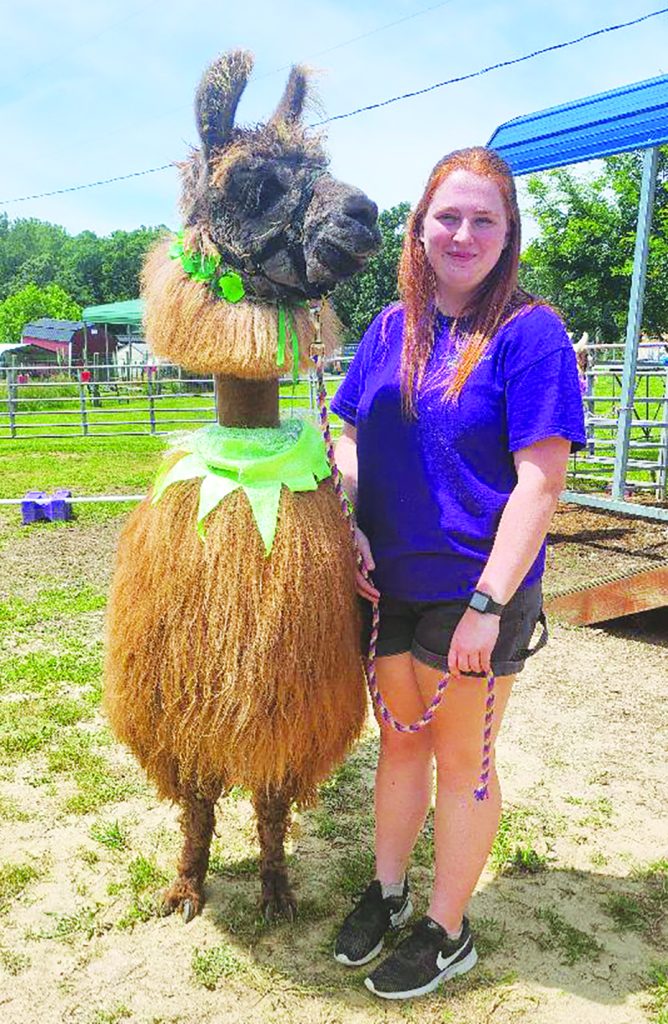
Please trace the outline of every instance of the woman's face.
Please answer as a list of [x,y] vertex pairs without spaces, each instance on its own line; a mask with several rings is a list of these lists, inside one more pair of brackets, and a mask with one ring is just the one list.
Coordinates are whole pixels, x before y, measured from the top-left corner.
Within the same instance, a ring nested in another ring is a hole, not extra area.
[[507,240],[509,224],[504,201],[498,185],[491,179],[459,169],[452,172],[438,187],[426,212],[420,237],[428,260],[436,277],[437,306],[446,314],[459,315],[479,285],[497,264]]

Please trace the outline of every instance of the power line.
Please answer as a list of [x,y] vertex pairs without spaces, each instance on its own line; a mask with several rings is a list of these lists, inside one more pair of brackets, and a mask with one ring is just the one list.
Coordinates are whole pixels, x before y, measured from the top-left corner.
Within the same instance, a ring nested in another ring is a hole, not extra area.
[[93,182],[65,188],[44,193],[21,197],[9,200],[0,200],[0,205],[7,205],[11,203],[19,202],[47,197],[81,190],[91,188],[158,172],[173,167],[174,163],[169,163],[158,167],[147,169]]
[[[317,127],[389,105],[407,99],[427,93],[446,86],[479,77],[499,69],[524,62],[544,54],[567,48],[603,34],[615,32],[644,22],[668,12],[668,6],[626,22],[603,27],[573,39],[555,44],[533,51],[528,54],[491,65],[474,72],[452,78],[427,87],[397,96],[313,123],[308,127]],[[173,163],[97,181],[38,194],[5,200],[0,200],[0,205],[8,205],[33,199],[38,199],[99,186],[131,178],[155,173],[173,167]]]
[[546,53],[552,52],[572,46],[597,36],[633,26],[662,14],[668,13],[667,7],[632,20],[596,30],[578,37],[574,39],[539,49],[521,57],[508,60],[491,65],[472,73],[459,76],[407,93],[373,104],[358,108],[352,111],[327,118],[311,126],[315,127],[354,116],[361,113],[376,109],[410,98],[421,95],[446,86],[478,77],[499,69],[524,62]]

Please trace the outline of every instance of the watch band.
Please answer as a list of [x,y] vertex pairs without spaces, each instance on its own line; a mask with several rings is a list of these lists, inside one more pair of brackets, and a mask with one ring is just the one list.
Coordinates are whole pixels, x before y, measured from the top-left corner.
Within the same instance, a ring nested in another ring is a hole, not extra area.
[[494,601],[490,595],[482,591],[474,590],[469,602],[469,607],[483,614],[491,614],[499,616],[501,615],[505,606],[498,602]]

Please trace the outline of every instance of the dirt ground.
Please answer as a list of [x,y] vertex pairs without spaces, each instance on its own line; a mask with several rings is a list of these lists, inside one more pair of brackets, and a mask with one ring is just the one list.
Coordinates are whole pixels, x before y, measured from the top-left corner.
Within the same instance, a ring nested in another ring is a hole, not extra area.
[[[363,987],[364,970],[350,971],[334,963],[330,949],[337,924],[350,907],[350,896],[369,868],[375,728],[371,725],[362,742],[324,792],[320,808],[297,815],[291,838],[291,869],[302,911],[297,923],[266,926],[258,919],[254,827],[249,800],[237,793],[221,803],[204,913],[190,924],[155,913],[160,886],[172,873],[179,846],[175,808],[159,803],[127,754],[106,737],[99,711],[75,726],[67,725],[23,756],[0,759],[0,1020],[5,1024],[222,1024],[303,1022],[307,1024],[363,1024],[399,1020],[436,1024],[638,1024],[659,1018],[650,990],[652,966],[666,960],[666,785],[668,609],[584,630],[553,623],[550,646],[530,662],[518,681],[497,748],[506,808],[503,831],[470,905],[470,915],[481,955],[478,968],[434,995],[412,1004],[383,1004]],[[16,660],[81,642],[93,648],[102,639],[103,611],[96,608],[30,625],[30,610],[46,588],[76,587],[105,593],[119,522],[18,531],[7,514],[1,527],[0,621],[19,623],[0,635],[6,680]],[[546,583],[548,593],[579,582],[578,574],[616,555],[668,559],[668,528],[626,521],[605,522],[599,513],[563,509],[555,519]],[[79,743],[88,731],[106,758],[108,777],[120,780],[115,794],[91,809],[66,803],[81,782],[75,770],[58,772],[75,727]],[[428,825],[410,871],[420,913],[426,906],[431,876],[431,839]],[[4,702],[23,699],[7,685],[0,695]],[[579,548],[586,532],[591,548]]]

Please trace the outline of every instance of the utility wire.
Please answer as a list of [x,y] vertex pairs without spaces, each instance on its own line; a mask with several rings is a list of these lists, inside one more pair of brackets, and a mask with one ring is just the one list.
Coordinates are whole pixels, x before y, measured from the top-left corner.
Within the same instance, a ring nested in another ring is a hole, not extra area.
[[[618,31],[644,22],[668,12],[666,7],[623,23],[603,27],[573,39],[542,48],[525,55],[485,67],[477,71],[449,79],[430,86],[394,97],[313,123],[308,127],[319,127],[326,124],[351,117],[435,90],[449,85],[479,77],[499,69],[521,63],[535,58],[543,54],[563,49],[601,35]],[[161,166],[97,181],[43,193],[0,201],[0,206],[72,192],[159,172],[175,165],[166,164]]]
[[358,114],[383,107],[400,101],[418,96],[446,86],[464,81],[487,74],[492,71],[524,62],[544,54],[566,48],[603,34],[609,33],[633,26],[662,14],[668,13],[668,8],[663,8],[632,20],[596,30],[573,39],[536,50],[523,56],[494,64],[474,72],[459,76],[407,93],[373,104],[358,108],[352,111],[330,117],[310,126],[315,127],[354,116]]

